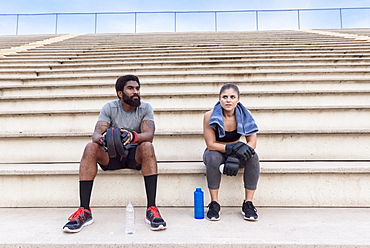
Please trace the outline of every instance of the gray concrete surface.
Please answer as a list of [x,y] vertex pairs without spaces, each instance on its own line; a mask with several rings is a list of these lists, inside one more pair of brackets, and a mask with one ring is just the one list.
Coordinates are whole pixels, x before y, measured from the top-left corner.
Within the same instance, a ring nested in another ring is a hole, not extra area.
[[93,208],[94,223],[84,228],[80,233],[72,234],[62,232],[62,228],[68,217],[77,209],[67,208],[0,208],[1,223],[0,228],[0,248],[15,247],[19,248],[32,247],[168,247],[370,247],[370,208],[258,208],[259,221],[255,222],[244,221],[239,208],[231,207],[222,207],[221,221],[211,222],[207,220],[194,220],[192,208],[159,208],[168,225],[168,229],[163,231],[151,231],[144,220],[145,208],[135,208],[136,220],[136,233],[132,235],[125,234],[124,230],[125,218],[124,208]]

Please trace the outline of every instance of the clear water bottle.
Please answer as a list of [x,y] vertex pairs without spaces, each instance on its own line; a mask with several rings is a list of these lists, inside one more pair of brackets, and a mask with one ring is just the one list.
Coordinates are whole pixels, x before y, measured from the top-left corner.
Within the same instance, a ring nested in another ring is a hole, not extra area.
[[126,207],[126,221],[125,232],[128,234],[134,234],[135,232],[135,222],[134,207],[131,202],[132,201],[129,201]]
[[194,193],[194,218],[197,219],[204,219],[204,194],[201,188],[196,188],[195,192]]

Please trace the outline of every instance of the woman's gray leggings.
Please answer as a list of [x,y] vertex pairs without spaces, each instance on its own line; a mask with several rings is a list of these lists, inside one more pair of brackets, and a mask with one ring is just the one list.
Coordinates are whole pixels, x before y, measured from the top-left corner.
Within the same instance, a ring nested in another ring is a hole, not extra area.
[[[206,176],[209,189],[219,189],[221,180],[221,174],[219,170],[219,166],[225,162],[227,155],[223,153],[216,151],[210,151],[206,149],[203,155],[203,161],[206,166]],[[240,167],[244,167],[244,189],[256,190],[259,177],[260,173],[260,169],[259,158],[256,152],[253,157],[247,160],[244,164],[240,164]]]

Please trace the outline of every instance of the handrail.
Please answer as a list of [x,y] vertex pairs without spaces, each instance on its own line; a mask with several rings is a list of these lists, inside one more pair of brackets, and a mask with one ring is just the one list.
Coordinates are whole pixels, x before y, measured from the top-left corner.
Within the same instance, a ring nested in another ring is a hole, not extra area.
[[[0,17],[3,16],[16,16],[16,21],[15,34],[18,35],[19,33],[20,17],[25,16],[55,16],[55,34],[58,34],[59,21],[59,17],[65,15],[75,15],[73,16],[82,15],[90,15],[94,16],[94,33],[97,33],[98,21],[98,17],[104,15],[134,15],[134,26],[135,34],[137,31],[137,21],[138,15],[147,14],[173,14],[173,24],[174,28],[173,31],[177,33],[178,15],[183,14],[214,14],[214,26],[213,31],[218,31],[219,19],[217,14],[226,13],[255,13],[255,30],[258,31],[259,29],[259,24],[261,20],[261,16],[260,13],[267,12],[297,12],[297,29],[301,29],[301,20],[302,18],[301,13],[307,11],[311,12],[318,11],[337,11],[339,16],[338,21],[341,29],[343,26],[343,11],[352,10],[370,10],[370,7],[351,7],[349,8],[324,8],[302,9],[280,9],[242,10],[225,10],[213,11],[209,10],[203,11],[133,11],[119,12],[121,11],[113,12],[79,12],[67,13],[69,12],[61,13],[32,13],[12,14],[0,13]],[[368,22],[370,23],[369,19]]]

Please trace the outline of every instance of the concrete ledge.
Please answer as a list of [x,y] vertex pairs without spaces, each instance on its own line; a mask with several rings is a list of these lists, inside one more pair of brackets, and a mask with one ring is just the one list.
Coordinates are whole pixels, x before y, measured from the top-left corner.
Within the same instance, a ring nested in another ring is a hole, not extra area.
[[296,58],[284,59],[267,59],[258,61],[258,60],[242,58],[236,59],[213,59],[207,58],[205,59],[199,58],[180,60],[176,58],[170,58],[166,60],[161,60],[154,57],[150,60],[142,61],[129,61],[129,62],[113,60],[96,59],[95,61],[87,62],[82,62],[66,60],[52,61],[48,61],[26,60],[21,63],[20,62],[16,63],[11,61],[4,61],[4,63],[0,64],[0,71],[5,70],[9,71],[22,70],[30,71],[49,70],[67,69],[74,68],[88,68],[92,69],[97,68],[121,67],[125,66],[127,70],[137,67],[146,67],[151,69],[155,69],[155,67],[164,66],[171,66],[175,67],[184,66],[198,65],[198,64],[207,66],[216,65],[227,65],[231,66],[236,65],[247,65],[262,66],[262,67],[275,65],[280,66],[299,66],[306,67],[311,65],[330,66],[334,66],[338,65],[343,66],[363,66],[370,62],[370,58],[344,58],[314,59],[297,60]]
[[[344,76],[340,79],[333,77],[327,77],[323,78],[317,77],[299,80],[300,84],[297,84],[297,80],[293,78],[285,78],[284,80],[271,78],[265,79],[253,80],[246,78],[245,79],[237,78],[231,80],[215,79],[211,79],[205,78],[188,80],[185,78],[176,80],[176,81],[166,79],[160,80],[152,80],[156,78],[146,78],[140,81],[143,86],[143,91],[146,87],[153,86],[157,87],[162,86],[170,87],[175,84],[179,86],[190,85],[192,88],[198,85],[202,86],[203,90],[204,85],[216,85],[217,88],[228,82],[232,82],[241,85],[245,85],[249,88],[254,85],[269,84],[270,89],[274,86],[281,89],[281,85],[289,84],[294,86],[296,90],[300,85],[305,84],[310,86],[314,85],[316,90],[317,85],[328,84],[331,86],[334,84],[338,86],[345,83],[351,85],[350,89],[355,89],[355,85],[368,85],[369,81],[365,78],[356,78]],[[24,83],[27,83],[22,85],[16,84],[10,85],[10,87],[40,87],[61,87],[81,86],[84,87],[95,87],[99,86],[112,88],[115,77],[107,78],[98,77],[97,80],[90,76],[87,80],[82,79],[73,81],[45,81],[41,80],[36,83],[31,80]],[[95,82],[99,80],[99,85]],[[18,80],[17,78],[13,78],[14,80]],[[4,87],[8,87],[5,84]]]
[[[369,160],[369,152],[370,146],[365,144],[370,144],[370,131],[367,129],[354,129],[350,130],[265,130],[258,133],[258,155],[266,161],[331,161],[348,160],[350,155],[351,160],[365,161]],[[81,157],[82,152],[86,144],[91,141],[91,132],[87,133],[67,133],[31,134],[10,134],[1,135],[0,150],[7,151],[2,157],[1,163],[58,163],[79,162]],[[201,161],[203,152],[205,148],[204,138],[201,131],[187,131],[177,132],[175,131],[163,132],[158,131],[153,142],[156,152],[157,160],[169,162],[176,161]],[[344,151],[343,143],[348,147],[353,147],[352,151]],[[26,151],[20,157],[20,151]],[[49,151],[46,153],[40,153],[40,151]]]
[[[314,173],[318,174],[325,173],[340,174],[344,173],[349,174],[354,173],[352,174],[370,173],[370,161],[325,161],[317,162],[313,161],[307,162],[262,162],[260,163],[261,167],[261,174],[309,174]],[[28,175],[79,175],[79,163],[56,163],[54,164],[0,164],[0,176],[9,175],[17,176]],[[200,174],[205,173],[205,165],[201,162],[159,162],[158,165],[159,174]],[[130,170],[105,171],[99,170],[99,174],[105,174],[107,173],[128,175],[141,173]],[[243,169],[240,169],[239,174],[243,173]]]
[[[252,97],[248,95],[260,95],[257,97],[275,95],[284,97],[285,96],[291,97],[295,95],[299,95],[303,96],[308,95],[346,95],[357,94],[361,96],[363,94],[370,94],[370,89],[340,90],[331,90],[327,89],[325,90],[321,89],[309,90],[310,89],[302,90],[297,90],[291,89],[289,90],[279,90],[241,91],[240,94],[250,97]],[[104,98],[108,101],[110,99],[116,100],[117,96],[112,88],[110,93],[99,93],[89,94],[83,93],[78,94],[50,95],[24,95],[4,96],[0,96],[0,100],[21,100],[23,101],[28,99],[45,100],[56,100],[54,99],[68,100],[78,98],[84,99],[89,98]],[[147,99],[151,97],[151,98],[155,99],[163,97],[172,97],[176,98],[185,97],[204,97],[202,98],[210,97],[213,99],[218,97],[218,92],[164,92],[160,95],[157,93],[144,93],[140,96]]]
[[[262,130],[257,133],[263,135],[271,135],[276,134],[274,135],[295,134],[312,134],[310,135],[317,134],[370,134],[370,129],[366,128],[362,129],[350,129],[328,130],[279,130],[275,129],[271,130]],[[59,138],[66,137],[64,138],[71,137],[90,138],[92,133],[90,132],[77,132],[59,133],[61,132],[55,133],[51,132],[49,133],[22,133],[0,134],[0,138],[17,138],[21,139],[34,138],[61,137]],[[157,136],[182,135],[192,135],[197,136],[203,134],[201,130],[183,130],[181,131],[159,131],[154,134]]]
[[[323,78],[332,77],[336,77],[339,79],[345,77],[352,77],[355,79],[366,78],[370,72],[366,69],[347,68],[345,69],[322,69],[312,70],[306,69],[285,71],[281,70],[269,70],[261,71],[251,70],[247,71],[243,70],[236,70],[232,68],[228,70],[203,70],[173,71],[169,74],[165,72],[155,71],[151,71],[148,68],[146,71],[130,70],[131,73],[135,73],[141,78],[145,79],[150,78],[154,80],[162,79],[163,80],[170,80],[168,79],[177,80],[186,78],[192,80],[199,80],[205,77],[213,79],[220,79],[227,80],[240,78],[245,79],[259,80],[272,78],[284,80],[288,77],[298,80],[304,80],[308,78],[317,76]],[[111,70],[100,71],[92,73],[87,70],[77,74],[73,73],[65,73],[67,74],[48,72],[32,73],[32,75],[17,75],[16,78],[13,74],[5,75],[0,77],[1,80],[10,80],[14,79],[27,80],[57,80],[61,78],[65,80],[79,80],[83,78],[86,79],[97,77],[112,77],[116,78],[122,74],[122,70],[120,69],[115,71]]]
[[[83,78],[71,81],[64,81],[60,80],[54,83],[46,80],[33,80],[38,82],[37,83],[27,80],[24,81],[18,78],[8,79],[5,83],[3,79],[0,88],[1,92],[1,96],[16,96],[39,95],[63,95],[87,93],[106,93],[110,94],[115,91],[113,89],[115,77],[108,77],[106,78],[92,79],[88,81]],[[250,92],[263,91],[267,89],[270,91],[276,89],[280,91],[284,90],[297,90],[299,91],[307,89],[325,90],[334,88],[337,90],[365,90],[369,89],[369,83],[366,78],[360,79],[348,78],[342,77],[340,81],[338,78],[313,78],[301,79],[298,85],[296,79],[285,78],[284,80],[268,79],[251,80],[245,79],[235,79],[231,81],[237,84],[242,91],[246,88]],[[153,93],[163,93],[162,86],[165,86],[168,91],[173,92],[183,91],[188,92],[217,92],[219,88],[225,83],[230,82],[230,80],[210,80],[206,78],[201,80],[191,80],[179,79],[171,82],[165,81],[153,81],[149,78],[141,82],[142,86],[142,93],[148,92]],[[15,79],[18,83],[14,82]]]
[[350,69],[357,70],[367,70],[370,66],[370,65],[364,62],[355,64],[351,63],[333,64],[330,65],[317,63],[318,64],[285,64],[281,63],[276,65],[269,64],[259,65],[243,65],[241,61],[238,63],[234,62],[234,65],[221,64],[211,65],[207,65],[204,63],[196,63],[188,65],[178,66],[174,65],[146,66],[140,65],[135,67],[133,66],[106,66],[98,65],[94,67],[87,65],[79,67],[75,66],[75,67],[66,68],[62,65],[60,69],[51,66],[38,68],[0,68],[0,77],[12,75],[18,75],[24,77],[42,76],[49,75],[57,75],[61,76],[73,74],[86,74],[87,72],[100,73],[117,73],[120,71],[132,71],[136,74],[145,73],[148,71],[153,71],[166,73],[170,72],[170,73],[186,71],[202,71],[200,72],[209,71],[243,71],[246,73],[258,73],[263,72],[267,73],[284,72],[296,72],[302,71],[303,73],[317,70],[319,72],[331,69],[330,72],[336,72],[336,70],[346,70]]
[[[240,96],[247,98],[249,103],[248,106],[254,108],[258,107],[279,106],[283,107],[298,106],[349,106],[370,105],[368,100],[370,89],[342,90],[329,91],[327,90],[291,90],[284,91],[242,91]],[[47,111],[60,109],[69,110],[100,109],[105,103],[118,99],[114,93],[106,94],[75,94],[53,95],[38,95],[0,96],[0,111],[6,111],[10,109],[16,109],[19,111]],[[165,93],[161,94],[155,93],[148,93],[142,94],[143,101],[148,102],[156,109],[171,106],[171,108],[182,108],[186,106],[189,108],[207,108],[212,108],[217,100],[219,95],[215,92],[177,92],[175,93]],[[196,97],[197,101],[193,101]]]
[[[255,197],[255,204],[259,206],[290,207],[370,207],[370,162],[261,162],[261,174]],[[0,207],[78,207],[78,163],[71,164],[6,164],[0,165],[0,187],[7,190],[0,191]],[[200,162],[193,163],[159,163],[159,172],[157,202],[159,206],[193,206],[193,190],[200,186],[205,192],[205,205],[210,201],[207,189],[204,165]],[[111,207],[122,206],[129,200],[134,201],[137,206],[146,206],[144,182],[140,171],[123,170],[104,172],[100,171],[94,182],[94,188],[91,203],[93,207]],[[223,206],[239,206],[244,199],[243,178],[242,169],[236,177],[222,176],[220,192],[220,201]]]
[[[357,91],[327,92],[294,92],[294,91],[282,93],[283,92],[242,92],[242,97],[247,98],[249,108],[267,107],[276,106],[286,107],[307,106],[356,106],[369,105],[368,99],[370,90]],[[16,109],[23,112],[30,111],[51,111],[60,109],[67,110],[82,110],[99,109],[105,104],[110,101],[114,101],[118,98],[114,95],[100,94],[75,94],[73,95],[56,95],[52,97],[40,96],[41,97],[29,96],[8,96],[0,97],[0,111],[7,111],[10,109]],[[182,108],[186,106],[189,108],[212,108],[218,99],[218,94],[193,94],[189,93],[185,94],[165,94],[161,95],[157,93],[152,95],[147,94],[142,96],[143,101],[148,102],[156,109],[162,109],[171,106],[171,108]],[[197,101],[192,100],[197,99]]]

